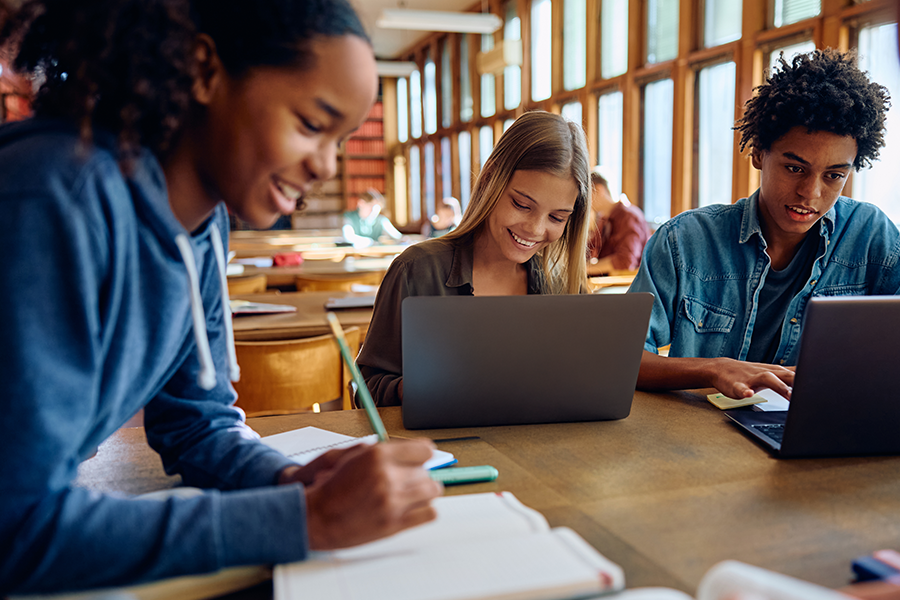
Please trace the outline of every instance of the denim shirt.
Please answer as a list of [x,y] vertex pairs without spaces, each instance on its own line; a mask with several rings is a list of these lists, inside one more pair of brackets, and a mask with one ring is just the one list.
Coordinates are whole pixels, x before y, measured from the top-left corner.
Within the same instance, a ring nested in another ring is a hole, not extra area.
[[[727,357],[746,360],[757,315],[759,295],[771,265],[760,225],[757,193],[732,205],[715,205],[682,213],[661,226],[647,244],[639,271],[629,292],[652,292],[655,298],[645,349],[656,354],[660,348],[670,344],[669,357]],[[900,289],[900,269],[896,268],[900,251],[900,232],[882,211],[873,205],[842,197],[813,227],[811,234],[820,236],[809,279],[788,305],[774,359],[775,364],[796,365],[805,307],[812,296],[871,295],[896,295]]]

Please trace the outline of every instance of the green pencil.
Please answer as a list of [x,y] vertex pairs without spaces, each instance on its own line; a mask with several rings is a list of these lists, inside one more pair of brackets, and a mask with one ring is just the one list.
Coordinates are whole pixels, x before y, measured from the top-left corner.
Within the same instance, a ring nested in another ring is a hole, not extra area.
[[340,353],[358,388],[357,392],[372,427],[381,442],[389,441],[388,435],[365,382],[357,366],[348,346],[339,321],[333,312],[327,312],[326,317],[340,349]]

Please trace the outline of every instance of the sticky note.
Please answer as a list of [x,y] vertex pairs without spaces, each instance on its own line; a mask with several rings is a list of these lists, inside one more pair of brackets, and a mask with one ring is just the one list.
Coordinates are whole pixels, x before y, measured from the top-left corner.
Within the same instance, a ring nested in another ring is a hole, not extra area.
[[760,403],[764,403],[768,401],[757,393],[748,398],[742,398],[736,399],[728,397],[720,393],[707,395],[708,400],[719,409],[724,410],[742,407]]

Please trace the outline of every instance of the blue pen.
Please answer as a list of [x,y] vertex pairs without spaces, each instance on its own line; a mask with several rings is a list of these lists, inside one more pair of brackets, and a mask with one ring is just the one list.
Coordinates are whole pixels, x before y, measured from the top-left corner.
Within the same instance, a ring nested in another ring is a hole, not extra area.
[[385,428],[364,380],[351,354],[338,318],[331,312],[327,312],[326,317],[338,344],[343,359],[352,377],[358,388],[357,392],[372,427],[380,442],[386,442],[389,438]]

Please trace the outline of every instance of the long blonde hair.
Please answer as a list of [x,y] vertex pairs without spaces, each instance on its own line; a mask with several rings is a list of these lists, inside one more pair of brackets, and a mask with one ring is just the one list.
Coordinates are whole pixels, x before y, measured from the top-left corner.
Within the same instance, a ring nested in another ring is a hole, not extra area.
[[446,241],[476,236],[498,203],[516,171],[540,171],[560,177],[572,177],[578,189],[575,205],[560,239],[539,252],[542,268],[552,293],[580,293],[587,290],[586,255],[591,187],[587,147],[584,133],[580,126],[552,113],[533,110],[522,115],[503,134],[487,160],[475,183],[471,198],[460,225],[453,231],[443,236]]

